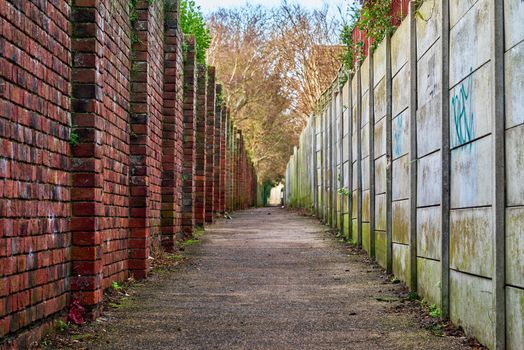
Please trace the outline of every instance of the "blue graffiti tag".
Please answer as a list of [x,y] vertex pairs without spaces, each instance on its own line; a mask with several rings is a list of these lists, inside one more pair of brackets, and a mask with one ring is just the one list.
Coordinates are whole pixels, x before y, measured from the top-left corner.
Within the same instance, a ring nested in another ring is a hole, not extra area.
[[393,154],[394,158],[395,158],[399,157],[402,153],[403,147],[403,133],[404,125],[403,114],[401,114],[396,117],[394,125],[393,140]]
[[453,119],[453,125],[450,126],[454,129],[455,133],[452,146],[455,147],[470,142],[474,137],[474,114],[472,110],[472,76],[471,75],[461,85],[458,92],[451,97],[451,104]]

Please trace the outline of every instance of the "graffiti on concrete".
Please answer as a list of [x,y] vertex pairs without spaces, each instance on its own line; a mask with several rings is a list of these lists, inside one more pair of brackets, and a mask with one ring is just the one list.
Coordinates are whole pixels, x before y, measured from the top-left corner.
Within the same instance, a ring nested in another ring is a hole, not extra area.
[[474,137],[474,115],[472,106],[473,97],[471,67],[470,70],[470,74],[468,78],[460,84],[460,85],[451,96],[451,115],[452,121],[451,123],[452,147],[456,147],[472,141]]
[[395,118],[393,130],[393,157],[396,158],[402,155],[403,150],[404,146],[403,144],[404,124],[404,118],[402,113]]

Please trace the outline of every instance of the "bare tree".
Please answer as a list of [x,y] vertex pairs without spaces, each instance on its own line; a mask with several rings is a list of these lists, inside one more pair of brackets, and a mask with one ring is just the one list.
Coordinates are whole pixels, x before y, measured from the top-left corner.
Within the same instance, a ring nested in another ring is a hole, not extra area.
[[234,9],[220,9],[209,16],[208,23],[212,36],[212,41],[208,53],[208,63],[217,67],[218,78],[225,86],[225,100],[229,107],[235,124],[243,130],[248,149],[262,179],[276,179],[283,175],[287,161],[309,116],[314,109],[316,100],[332,81],[339,67],[338,54],[338,46],[332,46],[337,37],[336,30],[337,24],[326,16],[327,8],[317,11],[309,11],[298,5],[290,5],[284,3],[279,7],[270,9],[260,6],[247,5]]

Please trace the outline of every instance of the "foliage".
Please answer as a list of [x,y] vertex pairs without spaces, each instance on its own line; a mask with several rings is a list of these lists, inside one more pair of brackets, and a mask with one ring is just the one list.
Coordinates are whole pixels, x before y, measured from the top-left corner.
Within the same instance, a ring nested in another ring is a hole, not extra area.
[[249,155],[253,161],[261,182],[265,181],[278,182],[282,177],[294,145],[298,143],[298,138],[315,106],[316,100],[334,79],[340,66],[339,55],[341,48],[336,42],[338,25],[327,16],[327,8],[320,11],[310,11],[299,5],[290,5],[283,3],[280,7],[270,8],[246,4],[242,7],[231,9],[221,9],[211,14],[208,20],[212,40],[208,55],[209,64],[217,67],[217,78],[224,86],[223,99],[236,126],[242,129]]
[[437,307],[436,304],[433,304],[429,306],[429,312],[430,316],[437,318],[441,316],[441,312],[440,308]]
[[417,292],[416,292],[413,291],[409,292],[408,296],[408,300],[413,301],[415,301],[419,299],[419,297],[417,293]]
[[269,180],[265,180],[263,183],[263,195],[262,193],[263,205],[264,207],[268,206],[270,194],[271,194],[271,190],[274,185],[274,183],[273,182]]
[[341,187],[343,188],[339,188],[337,192],[341,195],[343,196],[347,196],[350,197],[351,195],[351,191],[345,187]]
[[79,141],[79,136],[75,130],[71,130],[70,133],[69,143],[73,146],[77,146],[79,144],[80,140]]
[[59,332],[64,332],[69,329],[69,324],[65,322],[62,320],[58,320],[55,325],[55,329]]
[[205,64],[206,62],[206,52],[210,45],[211,41],[211,36],[200,8],[200,6],[197,6],[193,0],[181,0],[180,7],[180,20],[181,28],[184,34],[193,35],[195,36],[196,46],[196,59],[198,63]]
[[340,40],[346,49],[341,58],[347,69],[352,70],[355,62],[361,62],[363,59],[363,54],[364,42],[361,40],[355,41],[352,35],[355,28],[365,33],[367,38],[371,40],[370,50],[373,52],[386,35],[392,33],[396,27],[392,23],[392,19],[391,8],[392,0],[376,0],[372,1],[356,0],[349,5],[347,11],[348,20],[343,23],[340,34]]
[[121,287],[120,285],[117,281],[113,281],[111,285],[111,288],[116,291],[118,291],[122,289],[122,285]]

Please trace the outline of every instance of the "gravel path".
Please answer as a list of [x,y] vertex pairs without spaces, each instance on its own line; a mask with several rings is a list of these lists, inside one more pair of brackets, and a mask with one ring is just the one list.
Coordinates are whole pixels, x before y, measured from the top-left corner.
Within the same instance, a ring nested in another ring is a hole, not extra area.
[[310,349],[463,349],[459,339],[435,336],[420,327],[412,314],[393,311],[400,286],[385,282],[380,270],[372,267],[363,255],[353,253],[335,240],[316,220],[300,216],[278,208],[261,208],[234,213],[232,220],[222,220],[208,228],[201,244],[189,247],[190,260],[173,271],[138,288],[138,294],[122,308],[111,313],[112,323],[89,349]]

